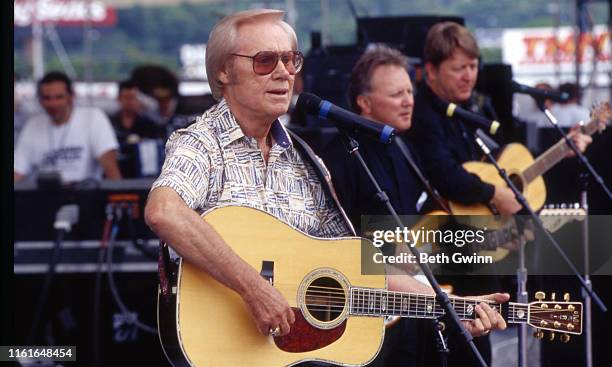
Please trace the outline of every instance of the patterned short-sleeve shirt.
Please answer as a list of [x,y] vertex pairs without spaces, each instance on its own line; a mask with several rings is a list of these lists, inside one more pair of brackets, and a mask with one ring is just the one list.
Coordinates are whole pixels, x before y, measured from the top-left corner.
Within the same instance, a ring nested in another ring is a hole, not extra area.
[[289,135],[278,119],[272,124],[271,133],[274,140],[267,165],[255,139],[244,134],[224,99],[202,115],[192,124],[186,128],[175,131],[170,137],[166,145],[166,158],[160,175],[151,188],[166,186],[175,190],[189,207],[201,213],[218,206],[231,205],[247,206],[262,210],[308,234],[319,237],[334,237],[350,235],[351,231],[341,212],[326,192],[315,170],[310,163],[304,160],[295,148]]

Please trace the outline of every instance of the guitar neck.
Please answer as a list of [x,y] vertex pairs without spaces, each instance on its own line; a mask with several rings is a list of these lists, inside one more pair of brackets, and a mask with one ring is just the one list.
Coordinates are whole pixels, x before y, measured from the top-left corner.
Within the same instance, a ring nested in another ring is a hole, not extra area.
[[[572,150],[565,142],[565,140],[560,140],[537,158],[528,168],[523,171],[523,175],[528,183],[542,175],[559,162]],[[593,120],[581,128],[581,132],[587,135],[591,135],[598,131],[597,121]]]
[[[438,304],[433,295],[397,292],[379,289],[352,287],[350,293],[350,314],[354,315],[383,317],[388,316],[396,316],[413,318],[430,319],[438,318],[447,312]],[[473,320],[477,315],[474,308],[477,304],[484,302],[500,312],[509,323],[523,323],[527,322],[528,311],[529,305],[511,302],[506,305],[475,299],[451,297],[450,302],[461,320]]]

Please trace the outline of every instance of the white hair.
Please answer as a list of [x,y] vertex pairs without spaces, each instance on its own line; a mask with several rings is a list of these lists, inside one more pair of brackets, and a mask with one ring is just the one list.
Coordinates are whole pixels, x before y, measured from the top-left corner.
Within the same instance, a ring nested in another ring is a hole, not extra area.
[[237,51],[238,43],[238,27],[244,24],[265,21],[270,21],[279,24],[287,33],[292,44],[293,49],[297,51],[297,37],[292,27],[282,20],[285,11],[270,9],[253,9],[230,14],[219,21],[212,30],[210,34],[206,49],[206,69],[209,83],[214,99],[218,101],[222,99],[224,85],[219,79],[219,74],[223,69],[231,54]]

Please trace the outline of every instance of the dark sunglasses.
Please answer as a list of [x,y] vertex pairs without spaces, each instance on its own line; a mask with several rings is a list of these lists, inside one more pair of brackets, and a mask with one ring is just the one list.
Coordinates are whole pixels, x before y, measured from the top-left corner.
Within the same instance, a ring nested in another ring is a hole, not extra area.
[[280,59],[289,73],[293,75],[297,74],[302,68],[304,59],[303,54],[299,51],[283,51],[279,52],[275,51],[261,51],[252,56],[232,53],[231,55],[249,58],[253,59],[253,71],[259,75],[266,75],[272,73],[276,67]]

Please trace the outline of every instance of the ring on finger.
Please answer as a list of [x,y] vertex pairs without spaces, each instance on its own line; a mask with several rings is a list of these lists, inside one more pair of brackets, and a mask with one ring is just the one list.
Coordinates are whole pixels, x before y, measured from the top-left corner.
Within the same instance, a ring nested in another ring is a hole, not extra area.
[[276,326],[275,328],[270,328],[269,331],[269,335],[272,336],[278,336],[280,333],[280,326]]

